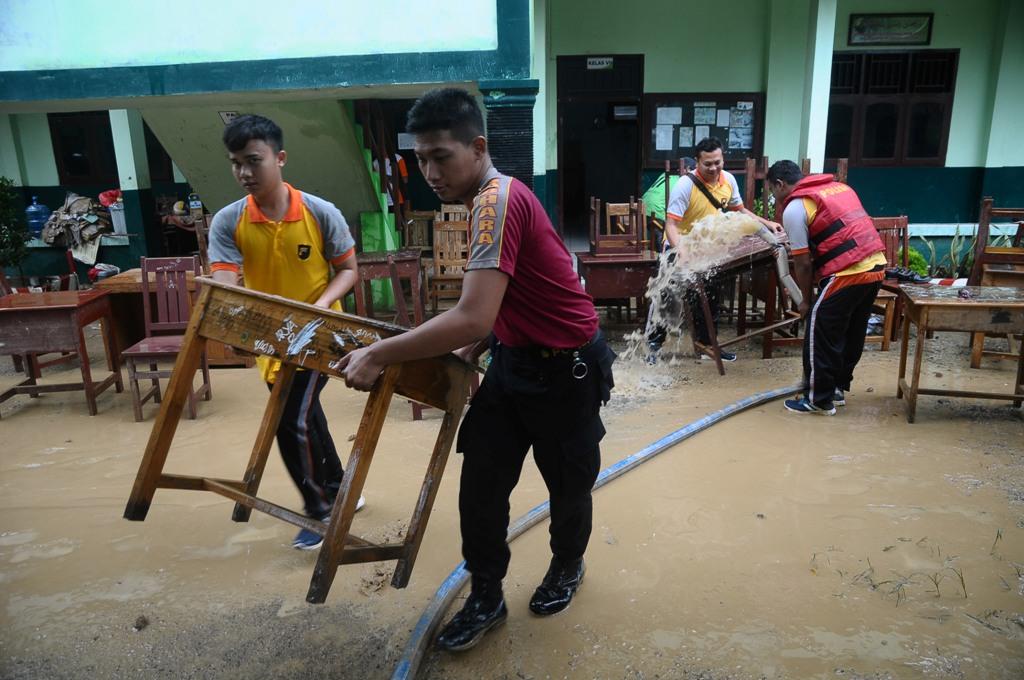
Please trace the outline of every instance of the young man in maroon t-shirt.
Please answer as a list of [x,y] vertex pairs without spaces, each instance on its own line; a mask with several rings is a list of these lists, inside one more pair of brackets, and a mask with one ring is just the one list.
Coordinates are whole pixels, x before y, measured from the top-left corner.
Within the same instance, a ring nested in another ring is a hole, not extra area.
[[543,617],[566,609],[584,577],[583,556],[591,533],[592,511],[591,491],[600,467],[599,443],[605,432],[599,413],[613,386],[611,366],[614,356],[600,332],[592,299],[583,291],[568,253],[534,194],[518,180],[499,174],[492,165],[483,131],[483,119],[475,100],[464,90],[449,88],[427,92],[409,111],[407,129],[416,136],[415,151],[424,177],[443,202],[463,201],[472,211],[470,252],[461,298],[455,307],[411,331],[352,352],[341,360],[349,386],[369,390],[386,365],[453,352],[472,362],[489,346],[493,359],[460,428],[457,447],[464,455],[459,500],[463,554],[473,582],[469,599],[438,636],[440,648],[458,652],[474,646],[486,632],[508,618],[501,586],[511,556],[505,538],[509,521],[509,500],[530,447],[550,493],[552,561],[529,603],[531,611]]

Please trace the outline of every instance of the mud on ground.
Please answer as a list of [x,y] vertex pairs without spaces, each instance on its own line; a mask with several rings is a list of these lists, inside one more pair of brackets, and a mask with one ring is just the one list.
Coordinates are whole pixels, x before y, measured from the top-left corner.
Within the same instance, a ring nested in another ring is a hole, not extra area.
[[[917,424],[909,425],[894,394],[898,352],[868,349],[847,404],[835,418],[796,416],[774,402],[735,417],[675,447],[595,494],[595,522],[585,585],[568,612],[546,620],[530,616],[525,604],[548,564],[547,532],[539,526],[515,543],[506,589],[510,619],[475,649],[457,657],[430,652],[423,676],[435,678],[1024,678],[1024,422],[1021,411],[996,402],[921,397]],[[308,605],[303,601],[316,556],[289,548],[295,528],[256,512],[247,525],[230,522],[231,502],[210,494],[160,489],[145,523],[120,518],[154,419],[134,423],[127,393],[101,396],[99,416],[88,417],[81,392],[19,398],[0,404],[0,676],[7,678],[389,678],[413,626],[438,584],[460,560],[456,503],[459,457],[452,456],[409,588],[387,586],[391,566],[374,564],[341,567],[326,605]],[[618,390],[606,414],[605,466],[737,398],[795,382],[800,368],[796,351],[765,362],[752,344],[721,378],[711,362],[681,356],[656,367],[617,365]],[[238,478],[244,467],[267,395],[254,370],[216,369],[213,401],[201,404],[199,419],[180,422],[167,471]],[[372,541],[396,537],[408,519],[438,422],[436,412],[414,423],[407,403],[392,406],[354,530]],[[987,361],[980,371],[969,370],[964,335],[939,336],[926,355],[926,384],[1006,391],[1014,373],[1010,364]],[[323,396],[339,449],[356,429],[363,397],[333,382]],[[260,495],[282,505],[297,507],[298,497],[274,453]],[[511,507],[515,518],[544,498],[543,482],[529,460]],[[0,391],[17,380],[2,357]],[[89,338],[97,364],[103,353],[94,330]]]

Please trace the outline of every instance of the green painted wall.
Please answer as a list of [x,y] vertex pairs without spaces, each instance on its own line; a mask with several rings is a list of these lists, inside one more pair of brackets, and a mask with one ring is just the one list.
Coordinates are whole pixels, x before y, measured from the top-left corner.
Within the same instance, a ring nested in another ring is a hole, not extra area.
[[[358,215],[362,212],[380,209],[348,116],[338,100],[321,100],[231,105],[230,110],[264,115],[276,121],[283,128],[288,160],[284,173],[285,179],[295,187],[334,202],[354,229],[358,224]],[[232,176],[221,140],[224,124],[215,105],[183,107],[155,107],[142,109],[144,119],[211,212],[245,195]]]
[[862,50],[867,48],[847,45],[850,13],[934,12],[932,40],[928,48],[945,49],[960,48],[960,54],[946,161],[946,167],[982,167],[986,164],[993,86],[992,62],[994,36],[1001,35],[1001,27],[996,25],[1002,0],[839,0],[835,36],[835,51]]
[[771,4],[764,0],[731,0],[727,13],[719,4],[688,2],[677,0],[647,0],[639,4],[615,0],[546,0],[548,37],[546,78],[541,88],[546,88],[547,168],[557,167],[557,153],[555,148],[557,91],[555,58],[560,55],[582,55],[644,54],[644,92],[697,92],[764,91],[766,78],[766,57]]

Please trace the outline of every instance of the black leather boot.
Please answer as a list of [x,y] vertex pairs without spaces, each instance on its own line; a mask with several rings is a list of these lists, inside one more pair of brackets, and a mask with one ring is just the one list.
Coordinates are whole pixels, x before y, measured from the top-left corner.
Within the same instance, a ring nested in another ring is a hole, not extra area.
[[563,611],[568,607],[581,584],[585,571],[585,566],[582,558],[564,564],[557,557],[552,559],[551,564],[542,582],[533,595],[529,604],[529,610],[539,616],[547,616]]
[[436,640],[436,646],[442,650],[458,652],[467,650],[478,644],[485,634],[505,621],[508,615],[500,584],[480,583],[474,580],[470,595],[462,609],[446,625]]

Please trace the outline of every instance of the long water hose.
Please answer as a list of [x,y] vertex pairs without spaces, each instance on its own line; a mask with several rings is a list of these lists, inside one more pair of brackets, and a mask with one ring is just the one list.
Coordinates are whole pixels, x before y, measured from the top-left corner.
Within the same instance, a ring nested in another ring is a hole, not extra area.
[[[595,490],[629,471],[680,442],[733,415],[745,410],[799,392],[799,386],[790,386],[755,394],[732,403],[675,431],[601,471],[594,485]],[[449,575],[440,586],[414,628],[400,660],[392,676],[392,680],[408,680],[416,677],[425,655],[443,616],[459,592],[468,581],[470,576],[463,561]],[[509,544],[530,528],[547,518],[550,512],[549,504],[546,500],[518,519],[510,526],[507,539]]]

